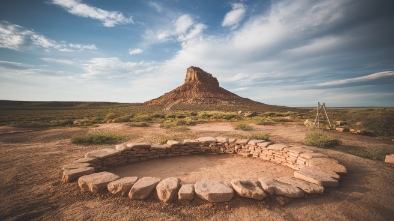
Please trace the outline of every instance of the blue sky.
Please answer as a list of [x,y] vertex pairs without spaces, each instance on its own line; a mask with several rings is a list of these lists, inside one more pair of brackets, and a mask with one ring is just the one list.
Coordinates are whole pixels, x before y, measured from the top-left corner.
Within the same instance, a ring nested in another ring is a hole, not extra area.
[[0,99],[38,101],[90,101],[143,102],[157,97],[183,84],[187,66],[197,66],[217,77],[222,87],[241,96],[269,104],[292,106],[314,106],[318,101],[325,102],[327,106],[379,106],[394,107],[394,15],[392,11],[394,4],[391,0],[293,0],[259,1],[245,0],[237,1],[203,0],[199,1],[163,0],[135,0],[131,1],[117,0],[2,0],[0,4]]

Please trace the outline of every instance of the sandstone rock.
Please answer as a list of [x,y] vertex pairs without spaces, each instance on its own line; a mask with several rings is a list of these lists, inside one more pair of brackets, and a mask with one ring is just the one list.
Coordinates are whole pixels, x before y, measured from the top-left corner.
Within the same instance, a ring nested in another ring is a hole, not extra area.
[[238,139],[234,142],[237,144],[245,145],[246,144],[249,142],[249,139]]
[[267,148],[267,149],[272,150],[276,150],[281,151],[288,146],[284,144],[271,144],[273,145],[269,145]]
[[264,143],[266,141],[264,140],[251,140],[247,142],[249,143],[247,144],[252,145],[256,145],[260,143]]
[[184,200],[189,201],[193,199],[194,197],[194,185],[192,184],[183,184],[179,190],[178,193],[178,199],[180,200]]
[[154,190],[156,186],[161,180],[160,178],[152,177],[146,177],[139,179],[133,186],[128,195],[130,199],[144,199],[148,197],[150,193]]
[[392,163],[393,165],[394,161],[394,154],[389,154],[391,155],[386,155],[385,158],[385,162],[388,163]]
[[148,149],[152,146],[150,144],[144,143],[127,143],[126,147],[127,146],[130,149]]
[[95,158],[82,158],[78,159],[72,162],[75,163],[93,163],[97,162],[97,159]]
[[162,202],[167,203],[173,200],[180,185],[180,179],[178,178],[171,177],[163,180],[156,186],[156,189],[158,197]]
[[284,196],[292,198],[300,198],[304,196],[304,194],[302,190],[292,185],[279,182],[273,179],[269,178],[259,178],[258,180],[263,190],[271,194],[271,195],[275,194],[277,195]]
[[309,194],[323,194],[324,190],[324,187],[319,185],[315,184],[302,180],[293,177],[287,176],[285,177],[280,177],[276,179],[278,181],[282,183],[290,184],[297,187],[301,189],[305,192]]
[[265,141],[267,142],[257,143],[257,146],[265,148],[272,144],[273,143],[269,141]]
[[225,143],[229,142],[229,138],[223,137],[216,137],[216,141],[220,143]]
[[138,177],[125,177],[118,180],[111,182],[107,185],[108,190],[113,194],[119,194],[122,196],[127,196],[131,188],[135,183],[138,179]]
[[198,140],[186,139],[183,141],[183,144],[188,145],[199,145],[202,143],[197,139]]
[[168,146],[171,147],[176,147],[181,145],[181,142],[173,140],[168,140],[167,143]]
[[214,143],[216,142],[216,138],[214,137],[201,137],[196,139],[202,143]]
[[259,187],[257,182],[253,182],[249,180],[245,180],[235,179],[231,181],[231,184],[233,188],[238,195],[242,197],[250,198],[258,200],[261,200],[265,198],[267,196],[266,195],[263,190]]
[[302,153],[301,152],[300,157],[307,159],[318,158],[327,158],[329,157],[325,155],[320,153],[306,152],[308,153]]
[[345,167],[343,165],[339,164],[337,160],[330,158],[313,158],[308,161],[309,168],[310,167],[316,167],[326,171],[332,171],[338,173],[347,173],[347,171]]
[[334,187],[338,186],[338,181],[339,177],[336,173],[332,172],[324,171],[318,168],[314,167],[303,167],[298,171],[294,171],[294,177],[312,183],[322,186],[330,186]]
[[112,173],[106,172],[101,172],[99,173],[95,173],[88,175],[83,176],[78,179],[78,184],[82,191],[90,191],[94,193],[96,193],[105,189],[109,183],[118,179],[120,177]]
[[210,202],[221,202],[230,201],[234,195],[234,191],[229,185],[222,181],[199,181],[194,185],[195,187],[195,191],[198,196],[202,199],[206,200]]
[[90,165],[90,163],[73,163],[71,164],[67,164],[62,167],[63,170],[71,170],[80,168],[89,167]]
[[75,181],[80,177],[86,175],[91,174],[95,172],[95,169],[92,167],[81,167],[83,168],[78,168],[76,169],[63,171],[62,182],[65,183],[69,183]]
[[283,196],[276,196],[275,199],[279,204],[283,206],[284,205],[290,202],[291,200],[291,198]]
[[109,152],[106,150],[97,150],[99,151],[94,151],[88,152],[85,156],[85,158],[102,158],[118,155],[120,154],[120,150],[115,151],[115,150]]

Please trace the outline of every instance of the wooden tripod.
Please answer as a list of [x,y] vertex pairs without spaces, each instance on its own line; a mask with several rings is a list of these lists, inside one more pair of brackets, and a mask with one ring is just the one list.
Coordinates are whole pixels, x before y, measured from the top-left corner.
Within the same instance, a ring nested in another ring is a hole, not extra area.
[[320,122],[323,121],[327,121],[329,125],[329,128],[332,129],[332,126],[328,116],[327,113],[325,106],[325,103],[321,104],[318,101],[317,112],[314,124],[313,125],[315,128],[317,124],[317,126],[320,130]]

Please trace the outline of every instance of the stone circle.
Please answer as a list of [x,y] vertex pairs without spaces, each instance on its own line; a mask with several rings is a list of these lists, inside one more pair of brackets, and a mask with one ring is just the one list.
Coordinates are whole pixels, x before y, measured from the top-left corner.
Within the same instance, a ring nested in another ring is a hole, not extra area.
[[[70,183],[77,180],[82,191],[101,192],[106,190],[115,195],[127,196],[132,199],[145,199],[156,189],[157,197],[164,203],[168,203],[177,199],[182,202],[188,202],[194,199],[195,195],[204,200],[213,203],[230,201],[233,197],[235,191],[240,197],[251,198],[257,200],[261,200],[272,195],[279,204],[284,205],[293,198],[300,198],[307,194],[323,194],[325,187],[338,187],[340,176],[347,173],[346,168],[337,161],[323,154],[314,152],[304,147],[277,143],[270,141],[228,138],[224,137],[202,137],[195,139],[187,139],[183,141],[169,140],[166,145],[153,145],[145,143],[124,143],[111,148],[106,148],[86,153],[83,157],[63,166],[62,183]],[[231,154],[268,161],[289,167],[294,170],[294,176],[280,177],[274,179],[261,177],[256,177],[255,180],[235,179],[228,183],[222,181],[204,180],[198,181],[194,184],[183,184],[179,178],[173,177],[163,179],[155,177],[126,177],[122,178],[105,170],[119,166],[147,160],[188,155],[191,154]]]

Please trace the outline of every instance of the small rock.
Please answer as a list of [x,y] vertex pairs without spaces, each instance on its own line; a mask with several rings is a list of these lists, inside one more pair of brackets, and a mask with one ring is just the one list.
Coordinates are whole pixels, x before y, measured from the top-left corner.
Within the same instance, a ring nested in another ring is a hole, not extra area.
[[183,184],[179,190],[178,193],[178,199],[180,200],[184,200],[189,201],[193,199],[194,197],[194,185],[192,184]]
[[271,195],[275,194],[277,195],[284,196],[292,198],[300,198],[304,196],[304,194],[302,190],[292,185],[282,183],[270,178],[259,178],[258,180],[260,183],[263,190],[271,194]]
[[161,180],[160,178],[152,177],[146,177],[142,178],[135,183],[128,194],[129,198],[134,199],[143,199],[147,198],[150,194],[155,188],[156,186]]
[[167,203],[173,200],[180,185],[180,179],[178,178],[171,177],[163,180],[156,186],[156,189],[158,197],[162,202]]
[[199,181],[194,185],[195,187],[195,191],[198,196],[202,199],[206,200],[210,202],[221,202],[230,201],[234,195],[234,191],[229,185],[222,181]]
[[109,172],[99,172],[101,173],[96,173],[88,175],[83,176],[78,179],[78,184],[82,191],[90,191],[94,193],[96,193],[105,189],[109,183],[118,179],[119,179],[119,176]]
[[128,193],[132,187],[136,182],[138,179],[138,177],[125,177],[118,180],[111,182],[107,185],[108,190],[113,194],[119,194],[122,196],[127,196]]
[[386,163],[390,163],[394,164],[394,154],[389,154],[391,155],[386,155],[385,157],[385,161]]
[[231,181],[231,184],[233,188],[238,195],[242,197],[250,198],[258,200],[261,200],[265,198],[267,196],[266,195],[263,190],[259,187],[257,182],[253,182],[249,180],[245,180],[235,179]]

